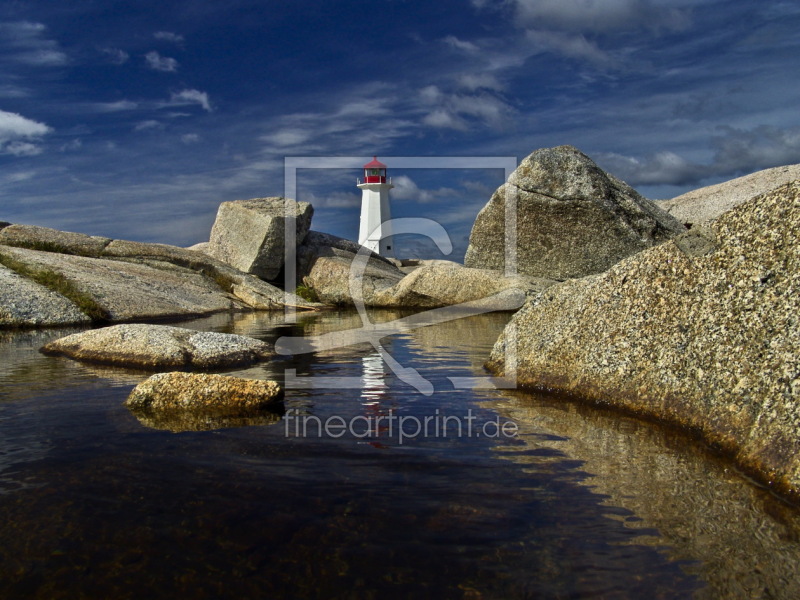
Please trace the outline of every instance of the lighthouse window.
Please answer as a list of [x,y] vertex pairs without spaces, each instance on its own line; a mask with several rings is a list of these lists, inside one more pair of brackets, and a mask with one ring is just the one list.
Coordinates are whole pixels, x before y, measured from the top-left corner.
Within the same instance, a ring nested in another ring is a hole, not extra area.
[[377,176],[381,175],[380,174],[380,170],[378,169],[371,169],[370,171],[370,175]]

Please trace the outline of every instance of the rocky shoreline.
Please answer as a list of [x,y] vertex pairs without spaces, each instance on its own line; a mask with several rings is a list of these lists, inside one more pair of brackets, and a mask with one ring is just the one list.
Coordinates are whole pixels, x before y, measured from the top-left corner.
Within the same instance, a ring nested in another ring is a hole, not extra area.
[[800,264],[800,182],[796,181],[750,200],[712,220],[701,233],[691,230],[688,234],[629,257],[602,274],[557,284],[527,303],[513,318],[494,348],[487,367],[498,375],[510,368],[505,352],[514,339],[518,383],[524,387],[562,391],[578,398],[665,422],[696,434],[729,455],[752,476],[787,497],[800,500]]
[[[482,300],[489,306],[521,306],[496,344],[486,367],[498,375],[513,374],[522,387],[552,390],[678,426],[728,453],[741,468],[788,498],[800,499],[800,255],[800,165],[768,170],[658,203],[647,200],[572,147],[541,149],[528,156],[480,212],[473,228],[465,266],[444,261],[425,262],[410,272],[397,262],[367,252],[360,269],[351,269],[361,248],[353,242],[311,230],[312,206],[279,197],[222,203],[209,242],[192,249],[119,240],[0,222],[0,328],[32,328],[69,325],[93,326],[199,316],[216,312],[296,309],[314,310],[363,302],[365,306],[421,310]],[[203,355],[208,347],[189,344],[186,333],[160,331],[141,334],[134,346],[154,335],[173,351],[178,369],[205,369],[208,365],[192,362],[190,345]],[[517,249],[514,275],[506,275],[506,202],[515,202]],[[271,348],[251,349],[246,341],[232,355],[246,361],[268,358]],[[283,274],[292,265],[303,297],[282,288]],[[297,247],[287,252],[282,243],[289,228],[295,228]],[[201,340],[207,345],[227,347],[228,340]],[[361,292],[354,298],[353,278]],[[129,356],[120,347],[114,356]]]

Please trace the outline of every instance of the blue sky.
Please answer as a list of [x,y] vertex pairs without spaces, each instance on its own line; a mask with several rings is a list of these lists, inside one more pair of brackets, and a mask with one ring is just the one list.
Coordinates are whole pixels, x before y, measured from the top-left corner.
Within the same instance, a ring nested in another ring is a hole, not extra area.
[[[800,2],[733,0],[422,0],[326,1],[231,0],[227,2],[77,0],[61,3],[39,0],[5,1],[0,9],[0,220],[35,224],[111,237],[186,245],[206,240],[220,201],[282,194],[284,156],[450,156],[516,156],[519,160],[538,148],[571,143],[650,198],[662,198],[764,168],[800,162]],[[449,230],[460,258],[474,217],[504,177],[499,170],[391,171],[396,187],[392,195],[394,216],[423,216],[438,220]],[[299,170],[297,197],[315,204],[314,229],[356,238],[360,192],[354,187],[357,170]],[[406,252],[416,253],[414,240],[406,240]]]

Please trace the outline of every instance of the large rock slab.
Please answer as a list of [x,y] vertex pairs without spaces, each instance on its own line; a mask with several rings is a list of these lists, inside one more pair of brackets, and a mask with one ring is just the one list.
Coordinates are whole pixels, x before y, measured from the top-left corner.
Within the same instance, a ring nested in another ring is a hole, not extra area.
[[700,225],[716,217],[757,195],[765,193],[782,185],[800,179],[800,164],[795,164],[767,169],[728,181],[694,190],[669,200],[658,202],[662,208],[685,224],[690,225]]
[[296,230],[296,244],[300,244],[308,231],[313,213],[313,208],[309,203],[276,197],[225,202],[220,205],[211,233],[207,251],[209,255],[227,263],[241,271],[253,274],[266,280],[274,280],[279,276],[286,257],[285,240],[286,224],[289,219],[293,219]]
[[505,222],[507,197],[516,201],[516,272],[530,276],[559,280],[575,278],[604,271],[623,258],[664,241],[685,231],[681,223],[621,181],[601,170],[590,158],[571,146],[537,150],[523,160],[504,185],[499,188],[477,217],[471,233],[465,263],[467,267],[505,270],[506,232]]
[[85,234],[61,231],[49,228],[31,225],[14,224],[0,229],[0,245],[14,246],[45,251],[86,256],[99,256],[111,239],[97,236],[90,236]]
[[528,293],[545,289],[556,282],[549,280],[539,279],[522,276],[505,277],[502,272],[489,270],[468,268],[448,261],[443,261],[439,263],[427,264],[415,269],[394,286],[377,294],[373,304],[388,307],[419,308],[429,308],[456,305],[496,296],[501,304],[505,305],[507,293],[516,293],[520,303],[513,308],[520,306]]
[[212,332],[202,332],[170,326],[146,324],[123,324],[78,333],[53,341],[43,346],[40,350],[45,354],[66,356],[78,360],[96,363],[147,369],[172,368],[218,368],[251,364],[272,355],[269,345],[259,340],[238,335]]
[[124,261],[59,254],[11,247],[2,247],[3,254],[8,255],[32,269],[55,273],[67,280],[73,288],[82,294],[91,298],[104,313],[106,321],[115,321],[208,314],[242,307],[211,279],[193,270],[162,262],[150,265]]
[[85,314],[71,301],[59,294],[22,276],[0,264],[0,328],[9,327],[24,327],[53,326],[91,323],[91,319]]
[[[702,245],[681,237],[627,258],[603,274],[558,284],[540,294],[516,314],[495,346],[488,366],[497,373],[506,371],[506,347],[512,337],[516,338],[517,374],[522,385],[568,392],[585,399],[668,421],[700,434],[709,442],[732,454],[740,465],[762,481],[798,499],[800,493],[800,278],[800,181],[747,201],[707,224]],[[697,235],[693,229],[685,237]]]
[[198,374],[179,372],[170,372],[155,374],[135,387],[124,403],[131,409],[146,411],[188,411],[196,413],[229,414],[251,414],[256,411],[272,406],[281,401],[283,392],[276,381],[256,380],[213,374]]
[[255,276],[241,271],[202,252],[168,245],[136,242],[121,240],[112,240],[103,251],[102,256],[126,260],[151,265],[157,267],[163,262],[193,270],[212,279],[223,291],[229,293],[245,305],[256,310],[277,310],[287,306],[303,309],[312,309],[316,306],[289,292],[285,292]]
[[[328,234],[310,231],[303,243],[297,249],[297,279],[305,285],[313,289],[322,303],[339,305],[353,305],[353,300],[350,287],[352,261],[363,247],[354,242]],[[366,267],[358,278],[366,306],[373,306],[376,292],[386,289],[394,285],[406,275],[391,262],[373,252],[367,252],[363,257],[366,262]]]
[[377,294],[393,286],[405,276],[396,266],[369,259],[365,269],[355,276],[350,270],[355,256],[344,251],[317,257],[308,274],[303,279],[303,283],[314,290],[320,302],[336,305],[354,305],[354,300],[351,291],[351,281],[355,282],[357,291],[366,306],[379,306],[376,302]]

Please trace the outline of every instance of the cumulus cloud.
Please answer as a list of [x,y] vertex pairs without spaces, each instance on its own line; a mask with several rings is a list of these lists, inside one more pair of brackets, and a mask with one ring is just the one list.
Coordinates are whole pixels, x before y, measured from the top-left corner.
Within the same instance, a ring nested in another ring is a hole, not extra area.
[[669,151],[662,151],[641,159],[610,153],[596,155],[598,162],[602,164],[603,168],[632,185],[687,185],[697,183],[707,175],[708,167],[690,162],[673,152]]
[[24,117],[18,114],[0,110],[0,152],[17,156],[31,156],[41,153],[43,149],[34,142],[39,138],[51,132],[51,128],[44,124]]
[[211,113],[213,109],[210,102],[208,94],[195,89],[186,89],[181,91],[173,93],[171,96],[171,105],[185,105],[198,104],[205,110]]
[[720,134],[712,138],[711,147],[714,152],[712,160],[706,163],[692,162],[671,151],[662,151],[641,159],[615,154],[599,154],[598,160],[604,168],[632,185],[698,185],[703,179],[729,177],[747,174],[754,171],[783,165],[800,163],[800,128],[780,129],[770,126],[762,125],[749,130],[726,127],[720,129]]
[[67,55],[61,50],[57,42],[46,37],[46,26],[40,23],[26,22],[0,23],[0,50],[5,59],[28,66],[52,67],[66,65],[69,61]]
[[759,168],[759,169],[790,164],[800,163],[800,127],[781,129],[773,126],[761,125],[750,130],[722,127],[719,134],[712,139],[712,145],[715,150],[715,167],[723,173],[735,173],[745,169]]
[[146,54],[145,57],[148,67],[154,70],[164,72],[176,72],[179,66],[176,59],[169,57],[163,57],[156,51],[151,51]]
[[394,188],[391,193],[392,198],[396,200],[406,200],[421,203],[432,203],[445,197],[451,197],[457,194],[454,189],[444,187],[433,190],[422,189],[409,177],[404,175],[391,178]]

